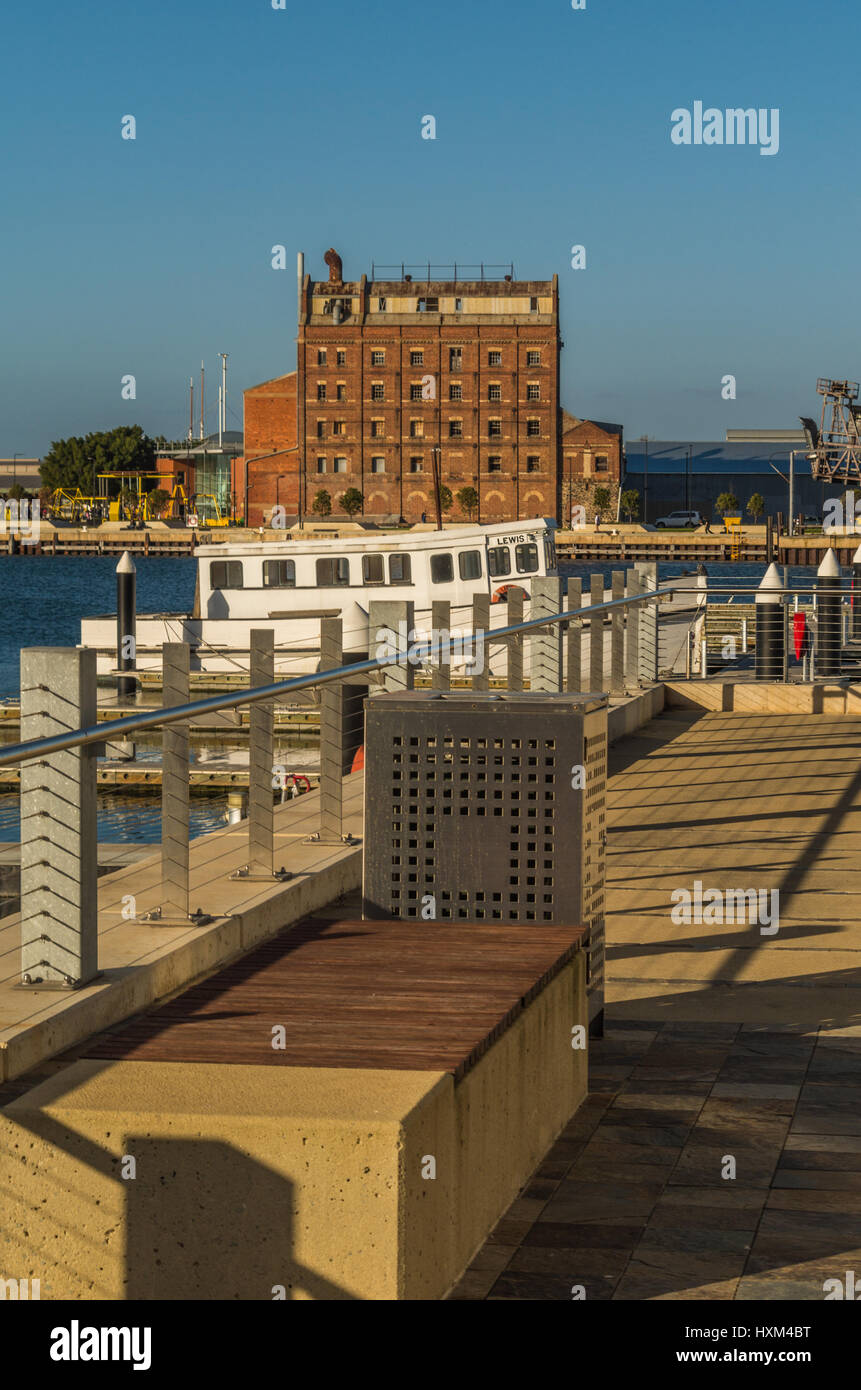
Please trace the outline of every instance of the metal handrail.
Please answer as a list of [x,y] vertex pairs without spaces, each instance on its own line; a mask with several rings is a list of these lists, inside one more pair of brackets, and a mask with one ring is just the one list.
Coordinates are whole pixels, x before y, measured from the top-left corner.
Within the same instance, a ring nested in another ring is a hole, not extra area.
[[[211,697],[179,706],[161,707],[118,720],[108,721],[86,728],[10,746],[0,751],[0,766],[10,765],[51,753],[105,741],[141,730],[181,721],[206,713],[212,713],[282,696],[298,691],[398,665],[412,652],[416,658],[423,659],[446,650],[450,653],[456,641],[462,652],[462,639],[456,638],[446,642],[412,643],[407,651],[400,650],[391,656],[373,658],[269,685]],[[674,592],[676,586],[671,586],[533,619],[509,627],[485,631],[484,640],[491,643],[522,633],[561,623],[580,622],[587,615],[655,601],[663,595]]]

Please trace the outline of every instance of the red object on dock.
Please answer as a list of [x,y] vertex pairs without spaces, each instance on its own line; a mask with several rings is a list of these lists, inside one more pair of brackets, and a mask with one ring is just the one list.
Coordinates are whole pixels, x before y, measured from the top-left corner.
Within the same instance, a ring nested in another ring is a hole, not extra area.
[[793,627],[794,647],[796,659],[800,660],[805,649],[807,641],[806,615],[802,612],[794,613],[793,620]]

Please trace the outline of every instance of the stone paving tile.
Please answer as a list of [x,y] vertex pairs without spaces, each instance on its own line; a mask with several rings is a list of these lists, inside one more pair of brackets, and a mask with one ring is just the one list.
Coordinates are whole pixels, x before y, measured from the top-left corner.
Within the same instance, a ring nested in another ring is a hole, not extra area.
[[[628,1019],[613,1021],[606,1037],[593,1042],[590,1075],[595,1090],[562,1132],[450,1296],[456,1299],[571,1301],[582,1284],[587,1300],[810,1300],[824,1297],[823,1282],[861,1265],[861,1028],[823,1032],[797,1026],[676,1023],[661,1026]],[[721,1176],[727,1153],[737,1160],[736,1179]]]

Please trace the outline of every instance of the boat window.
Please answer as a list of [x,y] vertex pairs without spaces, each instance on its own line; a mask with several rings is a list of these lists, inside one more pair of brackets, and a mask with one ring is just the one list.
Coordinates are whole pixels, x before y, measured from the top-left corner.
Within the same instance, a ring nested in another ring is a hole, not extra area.
[[539,568],[537,544],[532,543],[517,544],[515,552],[517,572],[522,574],[536,572]]
[[389,554],[389,577],[392,584],[398,583],[407,584],[411,583],[411,563],[409,554]]
[[545,536],[544,540],[545,560],[545,566],[548,573],[556,568],[556,564],[555,543],[553,537]]
[[432,583],[449,583],[454,581],[454,572],[452,556],[450,553],[432,554],[430,565]]
[[212,562],[210,566],[210,585],[213,590],[228,589],[241,589],[243,585],[243,568],[240,560]]
[[488,565],[490,577],[500,577],[509,575],[511,571],[510,551],[508,546],[499,546],[488,549]]
[[362,557],[363,583],[368,584],[383,584],[385,580],[383,555],[367,555]]
[[295,563],[291,558],[281,560],[264,560],[263,567],[263,579],[264,587],[295,587]]
[[465,552],[460,552],[458,557],[460,578],[464,580],[479,579],[482,575],[481,553],[478,549]]
[[349,568],[349,560],[345,557],[328,557],[316,559],[316,581],[318,586],[325,587],[348,585],[350,581]]

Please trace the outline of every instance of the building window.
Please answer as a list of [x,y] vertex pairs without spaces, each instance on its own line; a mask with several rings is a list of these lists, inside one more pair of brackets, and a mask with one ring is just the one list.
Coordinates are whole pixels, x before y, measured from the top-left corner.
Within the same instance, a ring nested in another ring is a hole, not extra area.
[[263,581],[264,587],[295,587],[295,562],[289,558],[285,560],[264,560],[263,567]]
[[455,312],[462,312],[463,306],[463,302],[461,298],[455,298],[454,304],[454,308]]
[[326,458],[323,456],[318,456],[316,462],[316,470],[318,474],[324,474],[326,471]]
[[540,366],[541,354],[539,350],[529,350],[526,357],[527,366],[532,367]]
[[464,552],[460,552],[458,558],[460,579],[465,580],[480,579],[482,575],[481,552],[476,549]]
[[539,307],[539,303],[538,298],[534,296],[530,298],[530,312],[537,312]]
[[540,420],[536,418],[529,418],[527,421],[527,428],[526,430],[527,436],[533,437],[540,435]]
[[387,301],[385,297],[381,296],[378,299],[378,311],[382,312],[386,311],[387,305]]
[[379,350],[371,351],[371,367],[383,367],[385,364],[385,351]]
[[363,583],[368,584],[385,584],[384,563],[384,557],[380,555],[364,555],[362,559],[362,567]]
[[595,456],[595,472],[608,472],[608,460],[607,456]]
[[536,572],[539,566],[537,545],[533,543],[518,544],[515,549],[517,572],[522,574]]
[[346,351],[342,350],[338,350],[336,354],[336,365],[341,366],[346,365]]
[[391,584],[411,584],[411,563],[409,554],[393,553],[389,555],[389,578]]
[[230,589],[241,589],[243,585],[243,568],[240,560],[220,561],[211,563],[209,572],[210,586],[213,590]]
[[334,473],[345,473],[347,470],[347,459],[343,456],[337,456],[334,458],[333,469]]
[[371,389],[371,399],[375,401],[382,401],[384,398],[384,383],[373,383]]
[[527,456],[526,465],[526,472],[538,472],[540,468],[540,460],[539,456]]
[[502,365],[502,355],[501,351],[488,351],[488,365],[492,367]]
[[537,383],[529,383],[527,386],[527,400],[540,400],[540,385]]
[[463,365],[462,348],[449,348],[449,370],[457,372],[461,371]]
[[338,383],[336,389],[336,399],[339,401],[346,401],[346,385],[343,383]]
[[335,420],[332,425],[332,429],[333,435],[346,435],[346,422],[341,420]]
[[317,438],[321,439],[325,437],[325,420],[317,419],[316,426]]
[[492,438],[497,438],[502,436],[502,423],[501,419],[490,419],[488,422],[488,436]]
[[423,457],[410,457],[409,464],[409,471],[414,474],[423,472]]
[[318,381],[317,386],[317,397],[318,401],[326,401],[326,384]]
[[490,456],[488,459],[488,472],[501,472],[502,468],[502,463],[501,456]]
[[418,298],[417,305],[418,312],[430,312],[435,313],[439,312],[439,302],[438,297],[432,296]]
[[385,433],[385,426],[384,421],[375,419],[371,421],[371,428],[370,432],[372,438],[377,438],[384,437]]
[[385,473],[385,459],[381,456],[376,456],[371,458],[371,472],[375,474],[380,474]]
[[317,353],[317,365],[326,365],[327,357],[326,349],[319,349]]
[[432,583],[448,583],[453,582],[454,574],[452,555],[448,553],[438,554],[431,554],[430,568]]
[[349,560],[345,557],[328,557],[316,559],[316,584],[321,587],[332,587],[349,585]]
[[458,401],[462,400],[462,383],[451,383],[449,386],[449,399],[452,401]]
[[410,401],[418,401],[422,400],[422,387],[420,383],[411,383],[410,388]]
[[462,419],[449,419],[449,438],[462,438]]
[[414,367],[417,366],[423,366],[424,358],[423,350],[412,350],[410,353],[410,365]]
[[488,400],[493,401],[501,401],[502,397],[501,384],[497,383],[491,383],[488,387]]
[[411,438],[423,437],[423,421],[419,419],[411,419],[409,432]]
[[489,575],[494,578],[507,576],[511,571],[510,551],[508,546],[499,546],[488,549],[488,565]]

